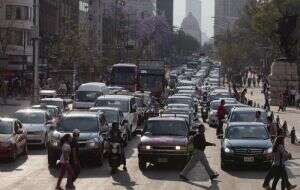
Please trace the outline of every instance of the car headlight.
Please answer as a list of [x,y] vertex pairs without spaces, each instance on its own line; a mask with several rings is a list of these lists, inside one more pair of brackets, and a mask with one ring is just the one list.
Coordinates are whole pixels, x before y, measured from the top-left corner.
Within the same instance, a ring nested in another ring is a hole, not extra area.
[[181,150],[181,146],[177,146],[176,145],[175,150]]
[[273,148],[271,147],[267,149],[264,151],[264,154],[271,154],[273,152]]
[[146,151],[147,150],[150,150],[152,147],[148,145],[149,146],[145,146]]
[[145,146],[140,146],[140,149],[145,150],[151,150],[153,148],[149,145]]
[[227,153],[233,153],[233,150],[227,147],[225,147],[224,152]]

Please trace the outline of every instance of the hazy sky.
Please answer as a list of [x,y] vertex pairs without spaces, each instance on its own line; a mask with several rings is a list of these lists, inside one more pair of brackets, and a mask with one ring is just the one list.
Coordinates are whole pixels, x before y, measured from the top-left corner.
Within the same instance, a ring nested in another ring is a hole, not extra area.
[[[207,33],[208,37],[212,37],[213,35],[213,18],[212,18],[214,15],[214,0],[201,0],[202,2],[202,24],[201,28],[202,32],[203,32]],[[182,21],[185,16],[185,6],[186,0],[174,0],[174,25],[176,26],[180,26]]]

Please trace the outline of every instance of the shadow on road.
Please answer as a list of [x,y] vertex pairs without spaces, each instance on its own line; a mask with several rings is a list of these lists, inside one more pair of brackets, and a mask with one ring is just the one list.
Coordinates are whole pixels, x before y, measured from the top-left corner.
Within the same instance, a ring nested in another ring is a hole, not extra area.
[[0,161],[0,172],[5,172],[20,171],[24,169],[18,169],[18,167],[22,165],[27,161],[28,157],[29,156],[25,156],[21,155],[23,156],[19,156],[16,161],[9,161],[7,158],[6,160],[2,159]]
[[134,190],[134,186],[136,186],[137,185],[135,181],[131,181],[131,179],[128,173],[128,172],[123,171],[119,171],[114,175],[112,177],[114,181],[112,184],[115,186],[121,186],[127,189],[128,190]]
[[28,145],[28,150],[29,148],[28,153],[30,155],[47,155],[47,153],[46,149],[40,146],[36,146],[30,145],[29,147]]
[[191,181],[188,181],[187,183],[194,186],[198,187],[202,189],[209,190],[218,190],[220,189],[218,183],[221,181],[215,180],[212,181],[210,186],[207,186],[195,183]]
[[230,170],[223,171],[226,173],[230,175],[238,178],[253,179],[264,179],[268,171],[268,169],[259,167],[250,168],[248,167],[240,167],[236,169],[234,168],[233,168]]

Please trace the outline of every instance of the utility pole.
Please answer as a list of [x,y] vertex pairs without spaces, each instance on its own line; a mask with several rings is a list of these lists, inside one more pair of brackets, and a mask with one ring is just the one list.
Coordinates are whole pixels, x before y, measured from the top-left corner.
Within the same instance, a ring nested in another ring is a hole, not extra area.
[[33,74],[34,78],[33,83],[34,81],[33,88],[33,102],[36,103],[38,102],[39,90],[39,0],[34,0],[33,9],[33,69],[34,67]]

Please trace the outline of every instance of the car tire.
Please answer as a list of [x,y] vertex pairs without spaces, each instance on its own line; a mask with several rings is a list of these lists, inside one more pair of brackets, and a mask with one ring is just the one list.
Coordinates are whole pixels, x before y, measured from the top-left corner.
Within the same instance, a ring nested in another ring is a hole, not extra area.
[[139,158],[139,168],[142,172],[143,171],[145,170],[147,166],[147,162],[143,159]]
[[24,145],[23,154],[24,156],[28,156],[28,149],[27,142],[25,146]]
[[132,138],[132,126],[130,126],[130,129],[127,129],[127,133],[128,137],[127,135],[129,142]]
[[46,133],[45,135],[44,142],[42,146],[42,148],[43,148],[47,149],[48,143],[48,134]]
[[17,152],[15,151],[17,151],[16,147],[14,147],[13,152],[10,158],[10,162],[11,160],[12,162],[16,160],[17,156]]
[[230,168],[228,164],[223,161],[221,161],[221,169],[224,171],[230,170],[228,169]]
[[103,147],[99,150],[100,151],[96,153],[96,155],[95,162],[97,166],[101,167],[103,165],[104,155],[103,151],[104,153],[104,147],[103,149],[104,145],[101,146]]

